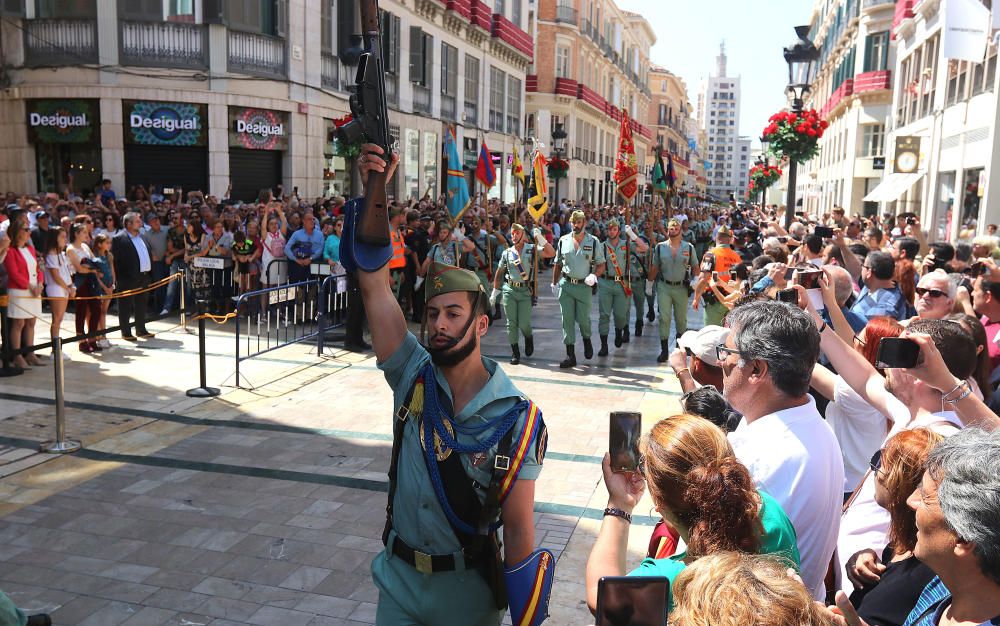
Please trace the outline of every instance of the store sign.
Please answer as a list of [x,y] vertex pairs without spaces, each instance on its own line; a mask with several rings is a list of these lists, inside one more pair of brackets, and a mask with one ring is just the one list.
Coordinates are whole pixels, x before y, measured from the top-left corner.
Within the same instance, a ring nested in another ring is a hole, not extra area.
[[288,145],[289,125],[289,114],[286,112],[253,108],[229,107],[229,130],[230,146],[234,147],[258,150],[286,150]]
[[26,107],[29,141],[36,143],[87,143],[100,138],[95,131],[99,126],[98,114],[99,108],[96,100],[29,100]]
[[207,105],[197,104],[166,102],[134,101],[124,100],[123,105],[123,121],[126,143],[145,145],[191,146],[203,146],[207,144]]

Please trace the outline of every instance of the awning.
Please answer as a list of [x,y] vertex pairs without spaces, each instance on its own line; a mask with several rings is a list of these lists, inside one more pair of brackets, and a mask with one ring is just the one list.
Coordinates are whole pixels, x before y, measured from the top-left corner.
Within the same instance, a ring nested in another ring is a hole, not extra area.
[[904,192],[908,190],[925,175],[922,173],[890,173],[884,178],[880,184],[862,199],[866,202],[892,202],[897,200]]

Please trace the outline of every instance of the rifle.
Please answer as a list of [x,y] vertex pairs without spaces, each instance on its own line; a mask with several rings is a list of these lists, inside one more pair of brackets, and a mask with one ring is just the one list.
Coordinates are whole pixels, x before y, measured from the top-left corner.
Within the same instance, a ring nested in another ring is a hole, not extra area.
[[[359,59],[355,82],[349,101],[353,119],[336,130],[337,140],[348,145],[364,142],[376,144],[383,149],[383,157],[388,164],[391,160],[393,141],[389,134],[383,63],[380,41],[380,20],[377,0],[360,0],[363,50]],[[371,172],[366,190],[365,209],[357,227],[357,236],[363,243],[381,247],[391,244],[386,188],[387,172]]]

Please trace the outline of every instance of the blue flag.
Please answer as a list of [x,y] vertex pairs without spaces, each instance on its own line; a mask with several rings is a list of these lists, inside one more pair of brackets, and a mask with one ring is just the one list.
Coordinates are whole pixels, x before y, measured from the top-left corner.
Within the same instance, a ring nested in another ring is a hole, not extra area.
[[453,221],[459,220],[471,203],[466,179],[458,153],[454,129],[450,128],[445,135],[445,147],[448,161],[447,168],[447,207]]

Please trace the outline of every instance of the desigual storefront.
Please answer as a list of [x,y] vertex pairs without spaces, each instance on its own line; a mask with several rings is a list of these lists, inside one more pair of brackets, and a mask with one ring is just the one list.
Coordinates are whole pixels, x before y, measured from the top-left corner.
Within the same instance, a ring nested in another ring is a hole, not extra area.
[[141,101],[123,100],[123,115],[125,168],[125,182],[127,190],[139,184],[146,187],[182,189],[186,191],[197,190],[208,194],[208,148],[207,144],[208,126],[207,105],[194,103]]
[[[283,111],[229,106],[229,150],[230,178],[232,185],[231,198],[244,201],[257,201],[263,190],[271,190],[276,196],[283,179],[283,157],[288,148],[289,124],[289,114]],[[293,189],[283,189],[284,193],[291,193]]]
[[78,192],[92,190],[102,179],[102,162],[100,132],[99,101],[95,99],[35,99],[26,101],[26,119],[29,141],[35,147],[35,164],[37,191],[60,193],[67,186]]

